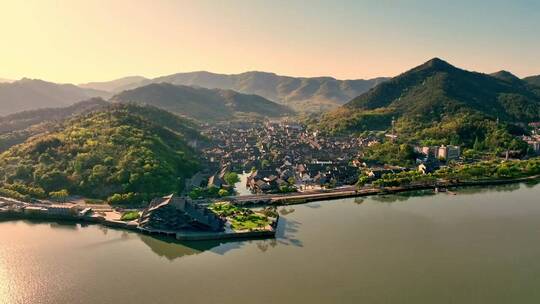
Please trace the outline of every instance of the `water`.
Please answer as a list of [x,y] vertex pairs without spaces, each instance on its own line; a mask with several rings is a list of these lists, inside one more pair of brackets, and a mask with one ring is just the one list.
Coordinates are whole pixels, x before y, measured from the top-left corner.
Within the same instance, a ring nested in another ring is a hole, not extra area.
[[251,195],[254,193],[251,193],[250,189],[246,186],[248,177],[252,174],[249,172],[243,172],[242,174],[238,174],[239,180],[240,181],[235,184],[235,189],[237,193],[237,195],[241,196],[242,195]]
[[20,221],[0,222],[0,303],[269,303],[540,303],[540,186],[511,185],[486,189],[461,189],[457,195],[404,195],[330,201],[296,206],[284,209],[277,239],[233,242],[222,244],[215,242],[179,244],[129,232],[96,226]]

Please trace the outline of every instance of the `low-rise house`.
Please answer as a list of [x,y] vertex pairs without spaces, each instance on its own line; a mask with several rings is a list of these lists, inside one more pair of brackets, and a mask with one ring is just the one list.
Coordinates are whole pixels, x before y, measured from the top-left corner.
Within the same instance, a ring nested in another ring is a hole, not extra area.
[[439,147],[438,153],[438,157],[439,159],[450,160],[454,160],[459,158],[460,156],[460,147],[458,146],[454,146],[450,145],[446,146],[442,145],[444,146]]

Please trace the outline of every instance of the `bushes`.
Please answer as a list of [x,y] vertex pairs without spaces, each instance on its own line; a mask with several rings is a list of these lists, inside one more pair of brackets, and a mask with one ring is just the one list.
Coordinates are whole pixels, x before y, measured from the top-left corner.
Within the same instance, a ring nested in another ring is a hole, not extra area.
[[31,198],[27,195],[24,195],[16,191],[4,188],[0,188],[0,196],[3,196],[11,198],[22,201],[27,201]]
[[38,187],[33,187],[20,183],[15,183],[13,184],[4,184],[4,188],[14,191],[15,191],[23,195],[26,195],[35,198],[42,199],[47,197],[46,193],[42,188]]
[[69,195],[69,192],[65,189],[63,189],[59,191],[50,192],[49,195],[52,199],[63,202],[66,200]]
[[237,173],[233,172],[229,172],[225,174],[223,178],[228,185],[234,186],[234,184],[240,181],[240,180]]
[[224,189],[220,189],[218,192],[218,194],[220,197],[224,197],[229,195],[229,191],[228,191]]
[[124,221],[132,221],[137,219],[141,216],[140,215],[138,211],[127,211],[129,212],[124,212],[121,217],[121,220]]
[[130,193],[122,193],[124,194],[117,193],[111,196],[107,199],[108,202],[113,205],[129,205],[138,204],[142,202],[143,201],[142,196],[132,192],[128,192]]
[[385,174],[379,179],[373,182],[373,186],[386,187],[401,186],[410,184],[414,182],[417,183],[432,183],[437,179],[431,174],[423,174],[417,171],[404,171],[404,172],[389,174]]

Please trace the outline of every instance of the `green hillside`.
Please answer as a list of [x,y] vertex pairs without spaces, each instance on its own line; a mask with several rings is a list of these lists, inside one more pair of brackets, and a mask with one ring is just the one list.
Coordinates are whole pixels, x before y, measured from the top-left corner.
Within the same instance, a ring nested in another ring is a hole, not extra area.
[[61,122],[73,116],[107,107],[109,103],[100,98],[93,98],[86,101],[79,102],[70,106],[58,108],[46,108],[20,112],[6,116],[0,117],[0,152],[4,151],[14,145],[22,143],[30,137],[46,132],[51,131]]
[[3,193],[15,190],[21,194],[35,196],[65,189],[70,193],[96,198],[106,198],[116,194],[125,201],[146,199],[152,196],[181,191],[186,177],[192,175],[199,166],[193,150],[187,143],[194,140],[204,140],[190,123],[170,113],[151,107],[144,107],[133,105],[115,105],[105,109],[70,119],[57,127],[58,131],[43,134],[30,138],[24,143],[13,147],[0,155],[0,178]]
[[440,59],[435,58],[376,87],[354,99],[342,107],[323,116],[321,123],[322,128],[331,132],[350,132],[368,130],[384,130],[390,128],[393,117],[398,123],[406,121],[413,122],[414,126],[428,127],[454,116],[477,115],[490,119],[509,123],[534,121],[540,119],[540,96],[525,82],[507,72],[500,72],[493,75],[489,75],[466,71],[455,67]]

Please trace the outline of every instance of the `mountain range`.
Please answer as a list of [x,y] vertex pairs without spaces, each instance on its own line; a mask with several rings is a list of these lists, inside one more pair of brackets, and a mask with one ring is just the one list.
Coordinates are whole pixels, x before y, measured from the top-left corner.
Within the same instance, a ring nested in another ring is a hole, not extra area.
[[154,106],[171,112],[202,121],[215,121],[231,119],[240,115],[251,115],[269,117],[276,117],[293,114],[293,112],[287,107],[273,102],[257,95],[242,94],[231,90],[210,89],[180,85],[175,85],[168,83],[153,83],[148,85],[129,90],[124,91],[112,97],[111,101],[116,102],[146,104]]
[[110,81],[96,82],[90,82],[77,85],[82,88],[99,90],[108,92],[113,93],[122,91],[126,89],[133,88],[133,84],[140,83],[149,79],[141,76],[129,76]]
[[477,114],[493,119],[499,119],[509,123],[534,121],[540,119],[540,94],[535,87],[506,71],[502,71],[489,75],[460,69],[438,58],[434,58],[425,63],[391,79],[375,87],[339,108],[324,115],[321,124],[324,128],[336,132],[358,131],[369,129],[388,129],[393,120],[402,120],[414,121],[416,125],[428,124],[441,121],[445,118],[464,113]]
[[58,84],[40,80],[23,78],[23,79],[9,83],[0,83],[0,115],[6,115],[22,111],[44,108],[67,106],[79,101],[85,100],[94,97],[107,97],[111,95],[110,93],[93,89],[81,88],[72,84]]
[[[306,111],[310,112],[326,110],[341,105],[389,78],[384,77],[365,80],[338,80],[331,77],[315,77],[311,78],[282,76],[271,73],[257,71],[227,75],[201,71],[199,72],[181,73],[150,79],[142,79],[138,76],[125,78],[105,83],[83,84],[82,87],[102,90],[106,89],[111,92],[117,92],[142,86],[152,83],[159,83],[163,82],[178,85],[194,86],[212,89],[234,90],[241,93],[258,95],[275,102],[288,106],[299,111]],[[131,79],[135,80],[130,83]]]

